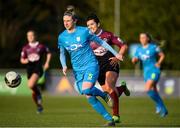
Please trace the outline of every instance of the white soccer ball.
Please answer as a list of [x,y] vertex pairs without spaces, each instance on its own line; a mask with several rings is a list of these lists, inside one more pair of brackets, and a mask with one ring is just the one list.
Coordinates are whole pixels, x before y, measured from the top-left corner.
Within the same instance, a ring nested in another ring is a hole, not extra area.
[[21,77],[17,72],[13,71],[10,71],[6,73],[5,77],[5,81],[6,85],[12,88],[14,88],[20,85],[21,81]]

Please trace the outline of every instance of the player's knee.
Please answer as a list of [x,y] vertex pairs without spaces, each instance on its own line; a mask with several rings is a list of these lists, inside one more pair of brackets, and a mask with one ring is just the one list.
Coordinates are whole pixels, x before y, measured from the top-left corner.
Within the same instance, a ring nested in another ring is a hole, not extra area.
[[91,89],[87,88],[89,89],[82,90],[82,93],[86,95],[90,95],[91,93]]
[[114,92],[113,91],[113,88],[109,87],[111,86],[106,85],[103,87],[103,91],[110,93]]
[[91,104],[96,104],[97,100],[95,96],[92,96],[88,98],[88,102]]
[[28,87],[33,90],[34,86],[32,83],[28,82]]

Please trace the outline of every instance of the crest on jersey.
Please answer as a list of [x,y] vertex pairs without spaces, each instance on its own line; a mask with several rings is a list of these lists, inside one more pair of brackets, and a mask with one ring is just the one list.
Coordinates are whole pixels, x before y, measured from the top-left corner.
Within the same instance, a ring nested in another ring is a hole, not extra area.
[[75,38],[77,39],[76,40],[79,42],[81,40],[79,36]]
[[149,54],[151,52],[148,50],[147,49],[146,54]]

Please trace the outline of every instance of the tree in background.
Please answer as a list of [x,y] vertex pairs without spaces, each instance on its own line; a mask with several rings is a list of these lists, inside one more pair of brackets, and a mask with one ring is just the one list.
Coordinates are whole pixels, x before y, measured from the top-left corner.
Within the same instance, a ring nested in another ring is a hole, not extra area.
[[[57,37],[58,33],[64,29],[63,27],[62,16],[66,8],[66,6],[70,4],[76,6],[76,12],[81,18],[80,24],[85,24],[83,20],[87,15],[93,12],[97,14],[100,17],[103,28],[110,31],[114,32],[114,1],[106,0],[90,0],[92,1],[84,0],[19,0],[0,0],[0,25],[1,23],[0,32],[0,68],[20,68],[19,59],[21,47],[26,41],[26,37],[25,33],[31,28],[35,29],[38,33],[39,40],[47,45],[52,48],[54,52],[52,60],[52,68],[58,68],[59,66],[57,48]],[[163,49],[166,53],[166,57],[164,65],[163,64],[164,69],[169,69],[180,70],[180,61],[177,61],[180,57],[178,53],[180,51],[180,47],[178,46],[180,34],[180,17],[178,13],[180,10],[180,0],[157,0],[159,1],[151,0],[131,0],[120,0],[120,34],[119,36],[126,41],[129,45],[133,43],[138,41],[138,37],[139,33],[144,31],[150,33],[158,40],[165,40],[166,43],[164,44]],[[130,58],[129,61],[125,61],[121,66],[124,68],[134,68],[130,62]]]

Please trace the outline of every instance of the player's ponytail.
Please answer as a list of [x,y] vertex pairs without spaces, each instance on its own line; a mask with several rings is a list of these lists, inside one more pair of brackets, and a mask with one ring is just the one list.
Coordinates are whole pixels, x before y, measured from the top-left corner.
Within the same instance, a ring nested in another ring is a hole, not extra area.
[[152,35],[147,32],[145,32],[145,34],[148,38],[149,39],[148,42],[149,43],[153,42],[152,41]]
[[77,21],[77,17],[75,11],[75,7],[72,5],[68,5],[65,12],[64,11],[64,16],[69,15],[67,16],[72,16],[73,20]]
[[68,5],[66,9],[66,11],[70,11],[73,15],[77,15],[75,13],[75,7],[72,5]]

